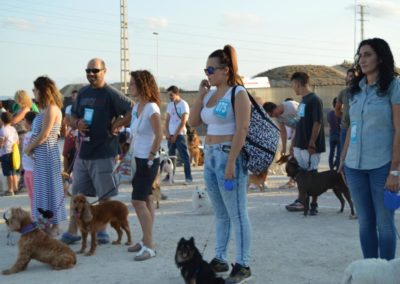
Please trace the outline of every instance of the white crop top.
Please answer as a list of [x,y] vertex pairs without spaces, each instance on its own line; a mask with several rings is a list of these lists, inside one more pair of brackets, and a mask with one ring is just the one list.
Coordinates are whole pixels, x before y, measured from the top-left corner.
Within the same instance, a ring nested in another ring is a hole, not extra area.
[[[201,118],[203,122],[207,125],[207,135],[234,135],[236,128],[235,119],[231,102],[231,97],[232,87],[227,90],[227,91],[221,99],[216,102],[215,106],[211,107],[207,107],[207,104],[211,97],[215,95],[216,90],[210,90],[204,98],[203,103],[203,107],[201,111]],[[241,91],[247,92],[242,86],[237,86],[235,92],[235,96]]]

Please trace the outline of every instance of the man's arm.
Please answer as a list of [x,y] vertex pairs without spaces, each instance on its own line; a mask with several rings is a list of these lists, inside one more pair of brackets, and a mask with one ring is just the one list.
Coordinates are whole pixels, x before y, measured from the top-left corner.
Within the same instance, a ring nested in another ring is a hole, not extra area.
[[279,123],[280,134],[282,143],[281,155],[282,155],[286,154],[287,148],[287,133],[285,125],[283,123]]

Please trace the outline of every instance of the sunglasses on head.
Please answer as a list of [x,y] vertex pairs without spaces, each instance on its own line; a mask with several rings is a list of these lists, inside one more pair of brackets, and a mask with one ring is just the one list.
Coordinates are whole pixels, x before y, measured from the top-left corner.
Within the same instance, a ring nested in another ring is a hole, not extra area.
[[214,74],[217,69],[222,69],[226,67],[224,66],[216,67],[210,66],[206,68],[205,67],[204,71],[206,75],[210,75]]
[[89,68],[85,69],[85,70],[87,74],[91,73],[96,74],[105,69],[90,68]]

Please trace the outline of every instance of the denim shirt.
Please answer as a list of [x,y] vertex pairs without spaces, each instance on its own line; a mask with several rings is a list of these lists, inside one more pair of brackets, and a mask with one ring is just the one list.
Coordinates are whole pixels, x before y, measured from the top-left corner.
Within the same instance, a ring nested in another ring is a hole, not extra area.
[[391,161],[394,135],[394,125],[392,119],[392,104],[400,104],[400,82],[399,78],[395,78],[391,83],[384,96],[380,96],[379,85],[375,84],[367,86],[365,76],[359,83],[361,90],[353,95],[349,101],[350,131],[350,140],[345,162],[347,167],[357,169],[373,169],[381,167]]

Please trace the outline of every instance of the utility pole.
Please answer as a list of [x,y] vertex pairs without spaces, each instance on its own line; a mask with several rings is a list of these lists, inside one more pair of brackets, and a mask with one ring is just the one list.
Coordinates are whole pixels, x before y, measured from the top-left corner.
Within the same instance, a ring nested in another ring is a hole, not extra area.
[[368,6],[364,5],[360,5],[362,4],[358,5],[360,7],[359,12],[360,16],[360,20],[359,20],[361,24],[360,23],[361,33],[361,39],[360,41],[364,40],[364,23],[366,20],[364,19],[364,15],[366,14],[364,9]]
[[158,84],[159,82],[159,73],[158,58],[158,37],[159,33],[157,32],[153,32],[153,34],[156,38],[156,73],[157,78],[156,80]]
[[120,9],[121,31],[121,38],[120,61],[121,59],[120,66],[120,71],[121,91],[125,94],[129,93],[128,92],[129,66],[129,55],[128,32],[128,13],[127,15],[128,7],[128,0],[120,0]]

